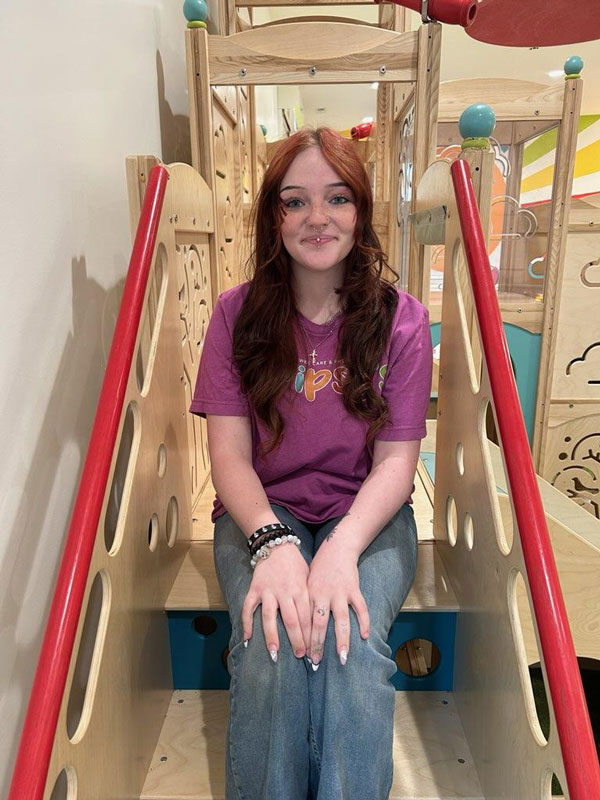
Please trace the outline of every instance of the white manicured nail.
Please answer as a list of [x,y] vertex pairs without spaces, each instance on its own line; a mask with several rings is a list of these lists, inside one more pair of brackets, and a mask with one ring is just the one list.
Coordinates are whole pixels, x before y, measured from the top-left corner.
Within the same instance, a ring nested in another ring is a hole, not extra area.
[[311,662],[311,664],[313,671],[317,671],[320,665],[320,662],[318,663]]
[[245,648],[247,648],[249,639],[245,639],[243,643]]
[[274,649],[273,649],[269,651],[271,657],[273,661],[273,662],[277,662],[277,651]]
[[345,665],[347,660],[347,651],[345,648],[340,651],[340,660],[342,665]]

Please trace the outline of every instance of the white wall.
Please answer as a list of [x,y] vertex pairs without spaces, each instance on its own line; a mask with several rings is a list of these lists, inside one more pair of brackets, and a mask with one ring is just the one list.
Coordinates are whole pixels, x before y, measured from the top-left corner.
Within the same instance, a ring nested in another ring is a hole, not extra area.
[[3,0],[0,30],[0,168],[2,173],[0,199],[0,378],[2,389],[0,403],[0,522],[0,797],[6,797],[74,496],[87,446],[131,248],[124,163],[127,154],[148,153],[161,156],[166,162],[189,159],[189,148],[182,3],[169,0],[69,0],[43,5],[26,0]]

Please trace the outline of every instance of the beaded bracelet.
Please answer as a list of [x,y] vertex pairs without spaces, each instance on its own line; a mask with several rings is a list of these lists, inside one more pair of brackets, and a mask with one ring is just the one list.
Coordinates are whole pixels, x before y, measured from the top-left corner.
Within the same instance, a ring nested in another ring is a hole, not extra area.
[[278,538],[287,539],[287,536],[294,535],[294,531],[275,531],[264,534],[257,540],[253,543],[250,549],[251,556],[255,556],[258,551],[259,550],[270,542],[275,540]]
[[251,560],[251,565],[254,569],[259,560],[267,559],[270,554],[272,548],[281,544],[288,542],[292,542],[300,547],[301,541],[299,537],[292,533],[290,534],[280,536],[276,536],[276,538],[272,538],[265,544],[261,546],[253,556]]
[[285,531],[289,533],[293,533],[292,529],[289,525],[279,522],[277,523],[270,523],[258,529],[248,538],[247,543],[250,550],[255,541],[265,534],[272,531],[279,530]]

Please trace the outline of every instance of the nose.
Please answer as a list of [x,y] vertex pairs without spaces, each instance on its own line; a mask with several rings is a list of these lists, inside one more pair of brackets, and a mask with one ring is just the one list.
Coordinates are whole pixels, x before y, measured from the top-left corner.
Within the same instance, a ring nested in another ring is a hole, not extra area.
[[320,202],[315,204],[311,204],[307,220],[308,224],[314,227],[322,227],[327,225],[330,220],[326,208]]

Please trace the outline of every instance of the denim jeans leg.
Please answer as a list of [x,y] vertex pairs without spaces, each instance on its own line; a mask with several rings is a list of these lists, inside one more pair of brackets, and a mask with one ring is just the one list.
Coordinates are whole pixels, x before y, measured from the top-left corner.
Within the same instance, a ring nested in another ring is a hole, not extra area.
[[[330,616],[320,669],[309,675],[310,732],[313,759],[318,767],[318,776],[311,777],[311,792],[315,800],[388,800],[393,778],[393,737],[395,690],[390,680],[397,668],[387,641],[391,626],[399,612],[414,581],[417,563],[417,530],[412,507],[405,503],[361,555],[358,562],[359,584],[369,612],[370,634],[367,640],[361,638],[356,614],[350,606],[350,643],[347,663],[342,667],[337,652],[333,615]],[[315,553],[341,516],[325,523],[315,538]]]
[[[228,512],[215,520],[214,541],[215,567],[218,581],[229,611],[232,629],[227,664],[231,678],[229,698],[230,706],[226,740],[226,781],[225,800],[306,800],[308,792],[309,768],[309,745],[308,664],[306,658],[297,658],[293,652],[279,610],[277,616],[279,643],[278,662],[272,662],[266,647],[262,622],[262,605],[257,606],[253,619],[252,635],[246,649],[242,640],[241,610],[253,577],[246,537]],[[311,562],[314,541],[313,536],[286,508],[271,504],[271,508],[279,520],[290,525],[301,541],[301,551],[307,563]]]

